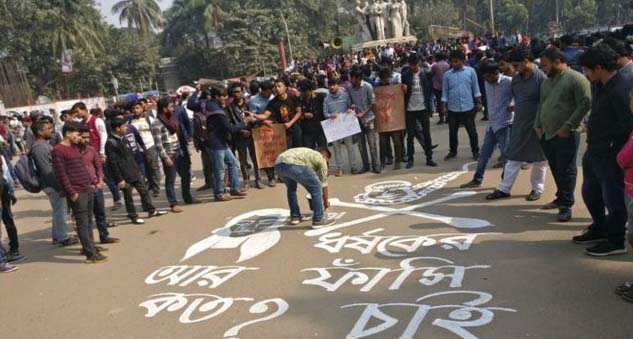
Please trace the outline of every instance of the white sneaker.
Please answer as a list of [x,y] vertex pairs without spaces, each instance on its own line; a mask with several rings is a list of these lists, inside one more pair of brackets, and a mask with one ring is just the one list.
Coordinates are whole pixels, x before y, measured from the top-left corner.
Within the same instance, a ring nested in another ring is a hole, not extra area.
[[13,265],[9,263],[2,263],[4,264],[0,264],[0,273],[7,273],[12,272],[18,270],[19,267],[15,265]]

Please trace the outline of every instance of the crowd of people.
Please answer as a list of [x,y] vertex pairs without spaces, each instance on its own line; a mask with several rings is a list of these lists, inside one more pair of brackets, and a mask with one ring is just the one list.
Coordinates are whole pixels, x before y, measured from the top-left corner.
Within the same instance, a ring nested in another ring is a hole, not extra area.
[[[296,64],[295,69],[275,78],[214,85],[204,88],[197,84],[195,92],[115,104],[101,112],[78,101],[70,110],[61,112],[59,121],[38,112],[22,118],[18,128],[0,120],[0,137],[16,140],[17,151],[5,146],[2,153],[2,217],[10,239],[8,252],[0,246],[0,273],[17,269],[12,263],[23,260],[10,207],[16,202],[12,153],[21,153],[33,163],[40,190],[48,196],[52,211],[52,243],[63,247],[81,243],[87,264],[106,261],[104,245],[119,242],[110,233],[103,189],[108,188],[113,200],[113,211],[124,207],[133,225],[147,222],[136,211],[133,191],[137,192],[148,219],[169,213],[153,205],[163,183],[170,213],[182,213],[181,204],[201,203],[192,193],[191,148],[200,153],[205,182],[197,191],[212,190],[216,202],[245,198],[250,187],[276,186],[278,180],[286,184],[291,226],[303,222],[297,199],[297,185],[302,184],[311,195],[312,225],[317,228],[333,223],[323,211],[329,207],[327,181],[332,148],[336,177],[415,167],[415,140],[423,147],[425,166],[436,167],[430,117],[437,114],[437,124],[448,124],[449,133],[447,162],[457,157],[460,126],[467,130],[472,158],[478,163],[473,178],[461,188],[480,187],[496,148],[501,152],[494,166],[503,170],[496,189],[485,197],[490,201],[508,198],[521,169],[531,168],[531,190],[525,200],[538,201],[544,191],[548,166],[556,187],[556,199],[542,208],[558,210],[557,222],[571,221],[581,132],[587,132],[587,149],[582,159],[582,197],[593,221],[585,231],[571,240],[579,244],[592,245],[584,250],[590,256],[605,256],[626,253],[626,224],[633,222],[633,68],[631,45],[624,31],[578,39],[568,37],[546,42],[519,36],[508,39],[459,39],[450,44],[440,42],[413,46],[391,46]],[[406,128],[402,131],[376,132],[375,87],[399,85],[404,94]],[[270,127],[275,124],[284,125],[288,150],[280,155],[272,168],[258,168],[252,129]],[[320,121],[353,114],[360,122],[361,133],[328,144]],[[615,291],[629,301],[633,301],[633,284],[627,282]],[[476,116],[481,112],[486,123],[482,144],[476,129]],[[66,212],[71,209],[78,237],[69,236]],[[177,198],[175,187],[176,177],[180,177],[182,201]],[[93,238],[93,224],[98,229],[99,245]]]

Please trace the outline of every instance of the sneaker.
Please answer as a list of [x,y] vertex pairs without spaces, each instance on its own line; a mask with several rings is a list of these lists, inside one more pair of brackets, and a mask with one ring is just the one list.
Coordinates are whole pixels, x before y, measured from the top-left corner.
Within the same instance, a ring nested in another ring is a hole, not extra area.
[[610,242],[603,242],[586,249],[585,252],[587,255],[599,257],[622,254],[626,254],[627,252],[626,245],[622,244],[617,245]]
[[602,235],[597,234],[597,233],[586,230],[582,235],[576,236],[572,238],[573,242],[577,243],[578,244],[592,244],[599,243],[607,241],[607,238]]
[[621,296],[630,291],[633,291],[633,282],[625,282],[625,283],[617,287],[614,292],[617,295]]
[[238,191],[232,191],[230,194],[231,197],[239,198],[243,198],[247,196],[247,194],[246,192]]
[[276,180],[274,178],[270,178],[272,179],[269,179],[268,184],[269,187],[275,187],[276,185]]
[[107,228],[113,228],[118,226],[118,224],[117,223],[113,221],[109,221],[107,224]]
[[[98,254],[102,252],[107,252],[108,250],[108,248],[100,246],[94,246],[95,252]],[[80,250],[80,254],[84,255],[86,254],[82,247],[82,249]]]
[[429,159],[426,161],[426,165],[430,167],[437,167],[438,165],[434,160],[430,159]]
[[536,201],[540,199],[541,197],[541,193],[536,191],[532,190],[529,194],[525,199],[527,201]]
[[557,200],[553,200],[552,202],[548,203],[541,207],[541,209],[546,210],[558,209],[559,207]]
[[414,166],[414,162],[411,160],[409,160],[406,165],[405,167],[406,169],[410,169]]
[[475,180],[473,180],[469,182],[460,186],[460,188],[464,189],[467,188],[477,188],[482,186],[482,183]]
[[340,170],[337,170],[335,175],[336,177],[340,177],[344,175],[344,173],[342,169],[338,169]]
[[59,242],[58,243],[60,247],[65,247],[74,245],[80,242],[79,241],[76,237],[69,237],[69,238],[63,241]]
[[454,153],[450,153],[443,158],[445,159],[443,160],[448,161],[452,159],[456,158],[456,154]]
[[337,221],[335,220],[337,219],[324,217],[321,220],[315,221],[312,222],[312,228],[317,228],[326,227],[332,225]]
[[491,200],[489,201],[503,199],[508,198],[512,195],[499,190],[495,190],[495,191],[487,196],[486,195],[486,200]]
[[7,262],[7,263],[0,264],[0,273],[7,273],[15,271],[18,269],[18,266],[13,265]]
[[232,199],[233,198],[229,195],[223,194],[225,195],[216,196],[215,199],[216,202],[222,202],[231,201]]
[[135,217],[136,218],[131,218],[131,220],[132,224],[139,225],[145,224],[145,220],[141,218]]
[[288,223],[290,225],[295,226],[299,224],[300,223],[302,218],[300,217],[291,217]]
[[376,167],[372,169],[372,172],[375,174],[381,174],[382,172],[380,168]]
[[112,211],[116,211],[122,208],[123,206],[123,204],[119,201],[115,202],[114,203],[114,204],[112,208],[111,209]]
[[264,189],[264,185],[258,180],[256,180],[255,183],[255,187],[260,190],[263,189]]
[[97,254],[87,259],[86,258],[85,263],[90,264],[96,264],[103,263],[107,261],[107,257],[104,256],[100,254]]
[[26,259],[26,256],[20,255],[19,252],[15,251],[17,252],[9,252],[7,255],[7,262],[11,263],[18,262],[22,261]]
[[148,218],[157,217],[163,216],[164,215],[168,213],[167,211],[159,210],[154,210],[153,212],[149,212],[148,214]]
[[212,188],[210,185],[206,185],[206,184],[202,186],[198,188],[197,187],[197,191],[203,191],[208,190]]
[[174,206],[171,206],[170,211],[173,213],[179,213],[183,212],[183,210],[180,206],[176,205],[172,205]]
[[112,237],[109,237],[105,239],[100,241],[101,244],[110,244],[119,243],[120,241],[120,239]]
[[565,208],[560,208],[559,212],[557,216],[557,220],[560,222],[567,222],[571,220],[572,218],[572,212],[571,208],[563,207]]
[[628,302],[633,303],[633,291],[630,290],[626,292],[622,295],[623,300],[627,301]]

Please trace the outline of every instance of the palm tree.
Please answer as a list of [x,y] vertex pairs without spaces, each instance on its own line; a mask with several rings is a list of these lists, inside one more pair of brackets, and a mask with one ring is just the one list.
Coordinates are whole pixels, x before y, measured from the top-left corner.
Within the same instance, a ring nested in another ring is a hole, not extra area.
[[100,22],[101,18],[92,6],[88,2],[81,0],[59,0],[54,2],[56,6],[51,8],[49,13],[52,18],[52,22],[56,23],[51,33],[51,45],[53,54],[56,55],[59,51],[63,52],[75,49],[82,49],[91,55],[103,49],[103,45],[101,39],[103,31]]
[[122,0],[114,5],[111,10],[113,14],[118,14],[120,23],[126,22],[129,28],[135,28],[141,36],[145,36],[150,33],[155,31],[162,26],[162,12],[160,7],[155,0]]

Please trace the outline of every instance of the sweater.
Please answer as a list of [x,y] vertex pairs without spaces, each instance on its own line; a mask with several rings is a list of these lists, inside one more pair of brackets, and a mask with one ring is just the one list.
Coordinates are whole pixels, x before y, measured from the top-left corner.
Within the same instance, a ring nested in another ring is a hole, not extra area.
[[84,163],[83,157],[78,148],[71,146],[67,146],[63,144],[58,144],[53,148],[52,153],[53,166],[54,172],[63,190],[69,197],[75,194],[87,192],[92,189],[92,181]]

